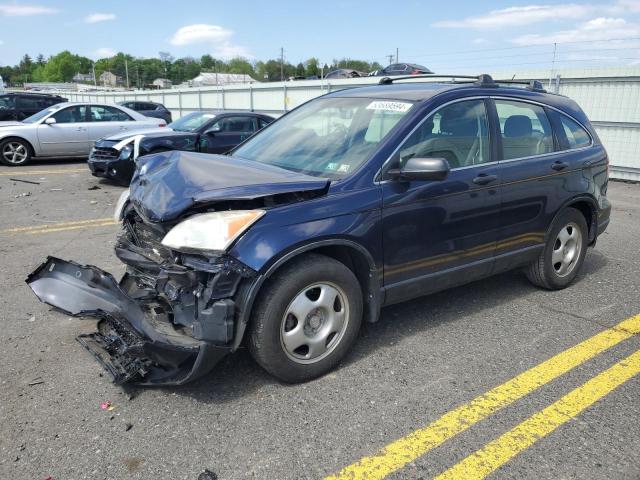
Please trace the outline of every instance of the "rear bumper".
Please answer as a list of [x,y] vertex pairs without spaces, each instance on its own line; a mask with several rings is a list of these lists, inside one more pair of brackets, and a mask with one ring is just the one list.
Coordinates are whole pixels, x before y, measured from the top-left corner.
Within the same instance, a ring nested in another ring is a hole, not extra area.
[[[235,304],[232,298],[215,299],[211,292],[231,292],[215,288],[217,275],[206,274],[184,270],[175,274],[159,267],[152,279],[148,272],[139,276],[127,272],[118,283],[112,275],[97,268],[50,257],[25,280],[40,300],[72,316],[98,318],[97,331],[91,334],[78,336],[78,341],[111,375],[116,384],[131,382],[144,385],[180,385],[191,381],[207,373],[231,350],[234,328]],[[203,279],[207,286],[201,289]]]
[[608,226],[610,222],[610,218],[612,207],[611,203],[606,197],[602,197],[600,201],[600,205],[597,214],[597,236],[601,235],[605,231]]

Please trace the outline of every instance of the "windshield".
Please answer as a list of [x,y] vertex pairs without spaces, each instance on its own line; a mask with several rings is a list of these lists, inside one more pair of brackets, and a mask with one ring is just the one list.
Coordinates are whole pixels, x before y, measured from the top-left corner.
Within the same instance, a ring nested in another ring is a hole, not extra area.
[[34,123],[40,120],[50,114],[58,110],[59,110],[60,107],[51,107],[43,110],[33,115],[22,120],[23,123]]
[[214,118],[215,118],[215,114],[211,114],[196,112],[185,115],[173,122],[168,125],[168,127],[176,131],[191,132],[195,131]]
[[268,164],[314,176],[340,179],[355,171],[371,155],[393,127],[403,118],[412,107],[414,103],[402,101],[378,100],[367,98],[325,98],[313,101],[283,117],[233,151],[231,155],[263,163]]

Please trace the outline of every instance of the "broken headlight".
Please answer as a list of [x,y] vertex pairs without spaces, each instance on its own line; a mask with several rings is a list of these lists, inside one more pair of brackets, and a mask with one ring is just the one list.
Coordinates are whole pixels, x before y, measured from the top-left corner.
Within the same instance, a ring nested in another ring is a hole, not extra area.
[[175,250],[188,252],[193,251],[200,251],[223,252],[246,230],[254,223],[265,214],[265,210],[240,210],[236,211],[228,211],[199,214],[186,219],[171,229],[162,240],[162,244]]
[[130,159],[134,150],[134,147],[133,143],[129,143],[131,144],[126,145],[120,150],[119,157],[120,160],[125,160]]

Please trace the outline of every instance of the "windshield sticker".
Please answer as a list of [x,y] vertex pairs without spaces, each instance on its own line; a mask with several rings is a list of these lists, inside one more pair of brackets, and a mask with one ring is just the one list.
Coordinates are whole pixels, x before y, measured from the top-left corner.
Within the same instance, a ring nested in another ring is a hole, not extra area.
[[341,164],[338,168],[337,172],[347,173],[350,169],[350,165],[348,164]]
[[337,169],[338,165],[337,163],[329,163],[325,168],[325,170],[329,170],[332,171]]
[[408,111],[411,107],[412,103],[401,102],[387,101],[373,101],[365,108],[368,110],[381,110],[393,112],[404,112]]

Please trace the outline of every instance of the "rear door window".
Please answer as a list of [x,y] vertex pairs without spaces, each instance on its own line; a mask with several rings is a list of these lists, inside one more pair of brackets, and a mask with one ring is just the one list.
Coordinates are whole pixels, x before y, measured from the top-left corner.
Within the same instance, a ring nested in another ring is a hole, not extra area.
[[18,97],[17,108],[19,109],[39,111],[43,108],[45,108],[43,99],[37,97],[22,96]]
[[543,107],[523,102],[502,100],[495,100],[495,103],[500,125],[504,159],[511,159],[528,157],[550,153],[554,151],[553,134],[549,120]]
[[126,113],[114,107],[106,106],[102,106],[92,105],[90,108],[90,117],[92,122],[126,121],[132,120]]

